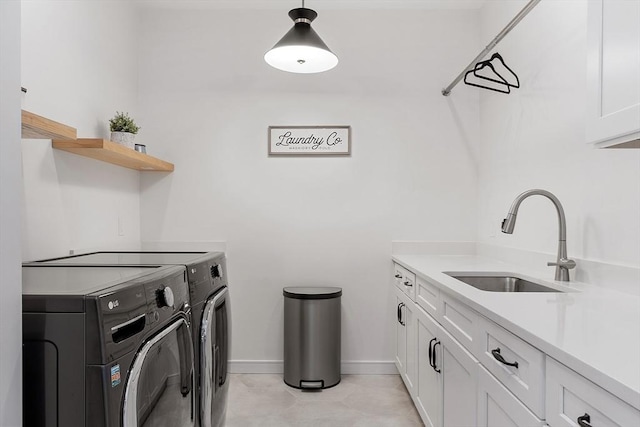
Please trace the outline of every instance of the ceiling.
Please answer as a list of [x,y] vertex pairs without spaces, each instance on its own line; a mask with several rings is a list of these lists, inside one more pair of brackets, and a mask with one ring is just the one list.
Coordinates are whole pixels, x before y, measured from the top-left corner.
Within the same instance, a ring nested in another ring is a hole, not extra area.
[[[305,0],[305,7],[319,10],[342,9],[348,10],[360,9],[479,9],[489,0]],[[181,9],[242,9],[255,10],[276,9],[280,10],[298,7],[302,6],[302,0],[133,0],[143,7],[151,7]]]

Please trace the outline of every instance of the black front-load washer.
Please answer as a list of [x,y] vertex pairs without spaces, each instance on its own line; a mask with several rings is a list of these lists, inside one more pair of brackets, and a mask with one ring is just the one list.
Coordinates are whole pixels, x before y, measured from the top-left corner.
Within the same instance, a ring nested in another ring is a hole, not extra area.
[[194,362],[190,328],[190,307],[185,268],[175,266],[123,267],[42,266],[22,267],[23,301],[23,422],[25,427],[83,427],[132,427],[143,426],[166,427],[192,427],[195,423],[193,408],[195,404]]
[[230,305],[225,254],[221,252],[94,252],[91,253],[39,261],[26,265],[107,265],[130,266],[161,265],[177,265],[186,267],[188,280],[193,323],[192,331],[195,354],[195,369],[198,394],[196,409],[196,422],[199,427],[223,427],[225,422],[228,394],[228,360],[230,352]]

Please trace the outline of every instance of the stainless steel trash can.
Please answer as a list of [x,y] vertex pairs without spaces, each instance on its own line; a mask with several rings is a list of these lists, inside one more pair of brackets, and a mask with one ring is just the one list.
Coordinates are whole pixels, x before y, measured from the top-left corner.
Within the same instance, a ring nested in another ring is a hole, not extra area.
[[341,378],[340,368],[341,360],[341,301],[342,289],[335,287],[287,287],[283,289],[284,301],[284,381],[287,385],[300,389],[323,389],[337,385]]

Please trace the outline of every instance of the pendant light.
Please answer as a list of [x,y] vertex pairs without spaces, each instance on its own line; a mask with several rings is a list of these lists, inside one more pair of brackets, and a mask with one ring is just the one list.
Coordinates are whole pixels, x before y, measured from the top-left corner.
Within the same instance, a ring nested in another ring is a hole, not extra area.
[[338,62],[338,58],[327,46],[309,24],[318,16],[315,11],[304,7],[304,0],[302,0],[302,7],[291,10],[288,15],[294,22],[294,27],[270,50],[264,56],[266,62],[273,67],[284,71],[296,73],[316,73],[326,71],[335,67]]

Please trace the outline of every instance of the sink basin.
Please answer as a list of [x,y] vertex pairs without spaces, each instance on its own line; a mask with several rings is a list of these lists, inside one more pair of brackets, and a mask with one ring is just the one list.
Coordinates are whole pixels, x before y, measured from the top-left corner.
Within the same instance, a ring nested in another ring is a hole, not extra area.
[[483,291],[496,292],[563,292],[537,283],[535,283],[524,279],[511,274],[477,275],[466,273],[444,273],[451,277]]

